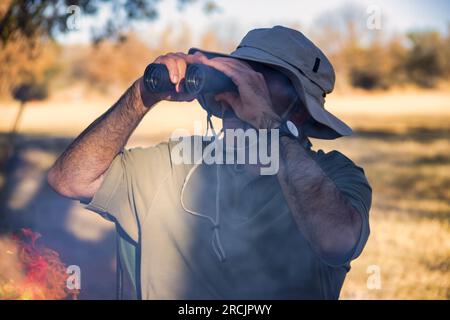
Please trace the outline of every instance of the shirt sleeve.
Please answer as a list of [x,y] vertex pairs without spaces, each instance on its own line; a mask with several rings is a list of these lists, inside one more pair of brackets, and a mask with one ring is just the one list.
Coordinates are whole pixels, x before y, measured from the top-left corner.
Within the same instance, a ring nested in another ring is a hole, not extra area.
[[362,227],[359,239],[352,252],[348,257],[347,262],[349,262],[360,255],[368,239],[370,233],[369,220],[369,211],[371,206],[372,196],[372,190],[368,181],[362,168],[354,164],[354,162],[338,151],[332,151],[326,154],[320,150],[317,155],[319,164],[326,174],[335,184],[342,194],[357,211],[361,215]]
[[120,226],[133,241],[137,242],[138,240],[140,222],[143,221],[159,185],[162,181],[166,171],[168,148],[166,143],[162,143],[156,146],[145,148],[135,148],[127,150],[122,150],[115,158],[105,174],[102,184],[85,208],[98,213],[107,219],[117,222]]

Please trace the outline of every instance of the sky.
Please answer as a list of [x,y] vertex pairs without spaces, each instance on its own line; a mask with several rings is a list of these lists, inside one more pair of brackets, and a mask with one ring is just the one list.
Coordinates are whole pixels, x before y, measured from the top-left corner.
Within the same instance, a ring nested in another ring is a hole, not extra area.
[[[134,26],[138,32],[146,33],[150,30],[159,31],[163,30],[167,25],[180,26],[184,23],[193,31],[194,35],[198,35],[212,28],[218,32],[239,39],[250,29],[278,24],[294,24],[306,28],[314,28],[315,21],[322,16],[331,15],[342,7],[349,4],[360,8],[363,13],[370,7],[376,6],[380,11],[382,31],[391,32],[403,32],[413,30],[433,29],[446,33],[450,24],[450,0],[444,0],[352,0],[316,0],[312,1],[296,0],[215,0],[220,10],[208,15],[204,14],[203,8],[204,0],[199,0],[182,10],[177,9],[177,0],[162,0],[158,6],[159,18],[153,21],[139,23]],[[103,21],[108,14],[107,10],[101,10],[99,16],[92,18],[87,18],[81,15],[79,31],[72,31],[68,34],[60,37],[63,42],[70,43],[88,42],[90,29]]]

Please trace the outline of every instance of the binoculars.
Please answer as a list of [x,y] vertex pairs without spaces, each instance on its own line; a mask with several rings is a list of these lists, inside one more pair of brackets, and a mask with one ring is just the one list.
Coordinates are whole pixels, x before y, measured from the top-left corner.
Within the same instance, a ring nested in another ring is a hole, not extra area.
[[[192,63],[194,64],[189,64],[186,70],[185,77],[181,82],[182,90],[194,96],[198,96],[206,93],[213,94],[224,92],[238,92],[237,87],[230,78],[218,70],[204,64]],[[144,84],[147,90],[152,93],[156,93],[175,92],[175,86],[170,80],[170,76],[166,65],[162,64],[152,63],[147,66],[144,73]]]

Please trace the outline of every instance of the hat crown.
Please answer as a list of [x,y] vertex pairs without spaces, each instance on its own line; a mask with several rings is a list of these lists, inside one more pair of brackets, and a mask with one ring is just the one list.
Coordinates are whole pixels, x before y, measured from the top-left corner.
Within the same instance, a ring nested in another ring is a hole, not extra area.
[[238,47],[253,47],[264,51],[282,60],[298,69],[310,80],[320,87],[325,93],[329,93],[333,90],[335,81],[335,73],[332,65],[323,52],[310,40],[299,31],[281,26],[276,26],[272,28],[266,28],[254,29],[248,32],[241,42]]

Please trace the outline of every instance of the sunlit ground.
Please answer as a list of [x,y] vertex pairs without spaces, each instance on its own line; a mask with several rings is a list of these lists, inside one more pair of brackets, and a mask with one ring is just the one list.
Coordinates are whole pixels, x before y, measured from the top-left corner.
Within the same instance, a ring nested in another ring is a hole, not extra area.
[[[450,293],[450,94],[436,91],[402,92],[370,95],[360,94],[327,97],[327,105],[357,130],[355,136],[334,141],[313,141],[315,148],[338,149],[364,168],[374,191],[373,206],[371,212],[371,235],[363,254],[354,262],[341,294],[341,299],[416,299],[449,299]],[[33,227],[43,234],[43,241],[60,253],[63,261],[69,264],[81,264],[85,281],[79,298],[114,298],[114,243],[113,226],[75,203],[62,199],[52,192],[45,184],[45,171],[73,137],[104,111],[116,99],[92,98],[86,100],[83,96],[70,95],[66,97],[56,97],[48,102],[31,104],[27,107],[19,129],[22,135],[18,141],[19,149],[18,157],[8,173],[8,191],[0,204],[4,214],[0,221],[2,229],[25,225]],[[184,128],[193,131],[195,121],[199,120],[205,131],[205,115],[197,104],[161,104],[149,113],[130,141],[129,146],[150,145],[167,138],[173,129]],[[0,131],[8,131],[17,108],[14,103],[0,103]],[[374,266],[380,270],[380,289],[368,288],[367,281]]]

